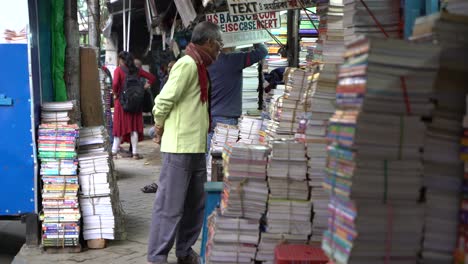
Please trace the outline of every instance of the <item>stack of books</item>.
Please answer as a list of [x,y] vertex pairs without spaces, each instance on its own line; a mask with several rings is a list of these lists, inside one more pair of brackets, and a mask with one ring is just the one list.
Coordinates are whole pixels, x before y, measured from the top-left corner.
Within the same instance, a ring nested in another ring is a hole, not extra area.
[[216,152],[217,152],[221,153],[226,143],[234,143],[238,141],[239,137],[239,128],[235,125],[230,125],[219,123],[218,123],[214,129],[214,133],[212,139],[210,150],[211,153]]
[[243,80],[242,103],[242,111],[244,114],[248,112],[254,111],[258,109],[258,93],[257,91],[259,83],[258,75],[258,63],[244,69],[243,72]]
[[44,124],[48,123],[59,124],[67,124],[76,123],[76,120],[73,120],[72,112],[74,108],[74,101],[66,101],[64,102],[47,102],[42,104],[41,109],[41,123]]
[[[364,6],[362,1],[358,0],[352,0],[347,2],[346,0],[344,21],[345,31],[345,40],[350,41],[360,34],[364,34],[368,36],[379,37],[385,37],[382,28],[387,33],[390,38],[400,38],[400,1],[385,0],[369,1],[364,1],[366,6]],[[380,22],[380,27],[375,21],[371,14]]]
[[418,203],[423,185],[423,166],[421,161],[426,127],[422,120],[423,116],[429,116],[432,108],[430,93],[438,66],[439,50],[436,46],[409,43],[399,40],[361,37],[348,44],[345,54],[345,63],[340,67],[337,91],[337,110],[329,122],[328,135],[330,141],[326,172],[327,177],[323,185],[331,194],[329,226],[324,235],[322,246],[324,250],[335,263],[379,263],[385,260],[394,263],[416,263],[421,246],[424,218],[424,206]]
[[267,157],[269,153],[269,147],[262,145],[252,145],[241,143],[236,143],[232,144],[226,144],[223,153],[225,182],[225,186],[220,207],[222,215],[226,217],[238,217],[259,220],[266,209],[266,204],[268,196],[268,189],[266,179],[266,171]]
[[323,42],[322,52],[323,54],[323,63],[339,64],[343,62],[344,42],[344,24],[343,26],[344,7],[343,0],[331,0],[328,5],[326,16],[326,36]]
[[106,129],[102,126],[96,127],[85,127],[80,130],[79,152],[78,156],[79,166],[80,198],[81,209],[83,217],[83,235],[85,240],[98,239],[107,239],[111,240],[120,238],[124,232],[123,213],[119,200],[118,186],[112,170],[113,166],[113,162],[109,152],[110,148],[109,138]]
[[208,236],[206,248],[206,263],[243,263],[250,264],[255,257],[255,255],[259,238],[259,224],[258,220],[255,220],[239,218],[223,217],[217,210],[208,217]]
[[[77,194],[79,187],[77,174],[76,149],[76,143],[79,132],[77,124],[62,124],[70,121],[68,115],[64,119],[53,119],[58,122],[55,123],[51,120],[45,124],[40,124],[38,132],[38,155],[41,162],[41,167],[40,172],[43,185],[42,190],[42,204],[43,210],[40,216],[42,223],[42,243],[44,247],[57,247],[80,246],[79,242],[80,232],[80,208]],[[63,104],[48,110],[51,115],[54,111],[60,112],[67,111],[68,107]]]
[[304,144],[302,143],[291,141],[274,141],[270,143],[272,147],[272,153],[269,160],[267,171],[269,188],[270,188],[270,198],[275,199],[308,200],[309,196],[309,188],[307,180],[307,163],[306,152]]
[[209,153],[207,163],[207,177],[208,181],[211,181],[212,173],[212,165],[213,159],[212,154],[221,154],[226,143],[234,143],[238,141],[239,137],[239,130],[238,126],[234,125],[230,125],[218,123],[214,130],[213,136],[211,141]]
[[311,204],[309,201],[309,188],[307,180],[307,161],[304,143],[292,141],[270,141],[272,149],[267,170],[270,194],[268,204],[268,209],[265,220],[265,232],[261,233],[261,238],[257,255],[255,260],[273,264],[274,258],[274,250],[275,246],[283,242],[298,243],[307,243],[308,237],[311,233]]
[[260,128],[261,130],[263,120],[259,117],[243,115],[239,121],[239,142],[247,144],[259,144],[260,134]]
[[105,128],[107,129],[107,133],[112,136],[112,129],[113,125],[112,114],[111,106],[113,98],[112,97],[112,80],[105,74],[103,70],[99,70],[100,78],[100,82],[102,98],[102,103],[103,107],[104,115]]
[[[425,170],[424,177],[424,183],[426,187],[426,209],[424,243],[422,255],[425,263],[453,263],[453,258],[457,243],[457,231],[460,200],[460,187],[463,183],[464,165],[460,158],[460,141],[464,132],[460,125],[466,112],[466,106],[465,97],[468,92],[468,52],[467,48],[468,42],[465,36],[468,32],[468,17],[445,12],[441,12],[432,23],[432,38],[441,46],[440,65],[434,88],[434,99],[436,103],[436,107],[426,135],[426,141],[424,155]],[[464,244],[462,238],[458,244]]]
[[288,138],[293,139],[298,126],[298,120],[305,111],[306,105],[306,100],[310,86],[312,85],[313,74],[300,69],[290,69],[287,74],[285,81],[286,86],[283,97],[278,100],[275,107],[275,111],[272,120],[269,119],[266,130],[266,140],[268,141],[281,138]]
[[319,64],[323,63],[323,49],[324,43],[326,39],[327,29],[327,22],[328,16],[327,18],[328,6],[329,2],[327,1],[318,1],[316,4],[316,14],[318,15],[319,19],[319,24],[318,28],[319,32],[318,38],[316,42],[316,46],[314,50],[313,49],[312,60],[312,65]]
[[[455,253],[455,264],[462,264],[468,261],[468,257],[468,107],[467,107],[463,121],[463,136],[461,140],[460,158],[464,163],[464,174],[462,186],[461,191],[461,201],[459,209],[458,226],[457,246]],[[466,96],[466,102],[468,102],[468,96]]]

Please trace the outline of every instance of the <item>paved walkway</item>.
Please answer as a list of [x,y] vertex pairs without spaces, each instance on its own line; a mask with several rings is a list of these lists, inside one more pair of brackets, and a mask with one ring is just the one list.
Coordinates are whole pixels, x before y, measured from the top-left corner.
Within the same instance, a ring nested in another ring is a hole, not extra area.
[[[41,248],[23,246],[21,250],[12,263],[17,264],[24,264],[61,263],[65,264],[80,263],[96,263],[117,264],[146,263],[146,256],[149,227],[151,220],[151,215],[154,198],[154,194],[146,194],[141,192],[140,188],[150,183],[159,177],[160,164],[160,157],[159,148],[150,140],[146,140],[139,144],[139,151],[145,158],[141,160],[121,159],[115,161],[115,166],[118,173],[118,182],[121,202],[126,213],[127,241],[110,241],[106,249],[92,250],[88,250],[81,253],[69,254],[52,254],[44,253]],[[177,262],[173,251],[168,259],[171,264]],[[200,249],[200,241],[198,241],[194,248],[198,253]],[[127,149],[129,145],[124,145]]]

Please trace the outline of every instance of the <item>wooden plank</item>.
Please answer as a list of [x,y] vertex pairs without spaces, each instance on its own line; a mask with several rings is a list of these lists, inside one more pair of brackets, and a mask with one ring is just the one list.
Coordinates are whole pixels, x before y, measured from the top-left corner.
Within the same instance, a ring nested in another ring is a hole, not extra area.
[[104,125],[102,98],[99,79],[99,74],[95,49],[82,47],[80,50],[80,65],[81,69],[80,76],[80,93],[81,101],[82,123],[83,126],[95,126]]

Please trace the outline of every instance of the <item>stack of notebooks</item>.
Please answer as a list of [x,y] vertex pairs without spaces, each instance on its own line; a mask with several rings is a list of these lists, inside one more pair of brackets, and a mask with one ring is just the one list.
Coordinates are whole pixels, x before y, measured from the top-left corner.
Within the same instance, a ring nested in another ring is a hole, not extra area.
[[262,119],[258,117],[252,116],[243,115],[239,121],[239,142],[247,144],[259,144],[260,130],[262,126]]
[[365,2],[369,10],[368,11],[360,0],[351,0],[346,2],[344,9],[345,10],[345,14],[343,22],[346,29],[345,32],[345,40],[350,41],[360,34],[364,34],[368,36],[379,37],[385,37],[385,36],[381,29],[374,20],[371,14],[378,20],[381,26],[387,33],[389,38],[399,38],[400,34],[400,1],[387,0],[365,1]]
[[269,160],[267,171],[269,188],[270,188],[270,198],[274,199],[301,200],[308,200],[309,196],[309,188],[307,180],[307,163],[306,152],[304,144],[302,143],[291,141],[272,141],[270,143],[272,147],[272,153]]
[[326,39],[327,29],[327,19],[328,5],[328,1],[320,1],[316,3],[316,13],[319,17],[319,23],[318,27],[319,33],[318,38],[316,42],[316,46],[314,50],[313,49],[312,60],[312,65],[319,64],[323,63],[323,46]]
[[211,154],[217,153],[221,154],[226,143],[234,143],[238,141],[239,137],[239,131],[238,126],[234,125],[230,125],[218,123],[214,130],[213,136],[211,142],[210,147],[207,164],[207,177],[208,181],[211,181],[212,171],[212,161],[213,159]]
[[322,44],[323,62],[326,63],[339,64],[343,62],[344,42],[344,28],[343,24],[344,8],[343,0],[331,0],[328,5],[326,16],[326,35],[325,39]]
[[309,201],[309,187],[307,181],[307,163],[305,145],[302,143],[291,141],[271,141],[272,151],[267,169],[269,189],[270,193],[266,218],[265,232],[261,233],[261,238],[257,255],[255,260],[273,264],[274,258],[274,249],[276,245],[286,242],[291,243],[307,243],[308,237],[311,233],[311,205]]
[[466,37],[468,30],[468,17],[442,12],[432,23],[433,39],[441,46],[440,65],[436,79],[434,97],[436,107],[426,137],[426,143],[424,155],[425,168],[424,181],[426,188],[426,209],[424,241],[422,254],[424,263],[453,263],[454,252],[457,244],[457,230],[460,201],[460,187],[463,183],[464,164],[460,159],[460,140],[464,132],[460,125],[466,112],[466,106],[465,97],[468,92],[468,52],[466,48],[468,44]]
[[226,144],[223,152],[225,183],[220,209],[223,216],[228,217],[238,217],[259,220],[266,209],[266,204],[268,196],[268,189],[266,179],[266,171],[267,157],[269,153],[269,147],[262,145],[258,145],[239,143]]
[[[325,171],[327,160],[327,149],[328,141],[326,137],[328,122],[334,111],[334,91],[330,89],[333,93],[322,92],[318,87],[317,79],[319,78],[318,70],[317,68],[313,78],[313,83],[308,100],[307,111],[299,122],[299,127],[295,136],[297,141],[305,143],[308,160],[308,170],[309,184],[311,188],[310,202],[312,203],[314,211],[312,242],[318,245],[322,240],[322,235],[327,226],[329,194],[323,188],[322,184],[326,175]],[[324,106],[323,102],[328,102],[328,109]],[[322,91],[326,88],[322,86]],[[333,99],[329,99],[333,95]]]
[[270,140],[282,138],[289,138],[293,139],[298,126],[298,120],[305,111],[306,105],[306,99],[309,89],[312,84],[313,74],[300,69],[290,69],[287,74],[287,78],[285,80],[286,88],[283,97],[278,100],[275,110],[275,115],[272,120],[268,120],[268,125],[266,131],[267,140]]
[[327,168],[327,176],[323,185],[331,194],[329,226],[324,235],[322,246],[324,250],[335,263],[416,263],[421,246],[424,218],[424,206],[418,203],[423,185],[423,166],[421,162],[426,127],[421,117],[430,115],[431,107],[431,91],[435,74],[438,68],[439,49],[432,45],[414,44],[398,40],[361,37],[348,44],[345,54],[345,63],[339,68],[337,92],[337,110],[329,122],[328,137],[330,141]]
[[[461,264],[468,263],[468,108],[465,114],[463,121],[463,136],[461,140],[460,158],[464,163],[464,174],[462,186],[461,191],[461,201],[459,209],[458,226],[457,246],[455,253],[455,264]],[[466,102],[468,102],[468,96],[466,96]]]
[[242,103],[242,112],[245,113],[257,110],[258,106],[258,93],[257,91],[259,82],[258,75],[258,63],[244,69],[243,72],[243,80]]
[[46,102],[42,104],[41,109],[41,123],[44,124],[48,123],[59,124],[68,124],[77,123],[73,116],[74,116],[72,112],[75,107],[75,103],[72,101],[67,101],[63,102]]
[[125,236],[125,232],[123,218],[123,212],[119,200],[119,196],[117,184],[115,177],[112,171],[113,166],[111,157],[109,152],[110,146],[109,138],[106,129],[102,126],[96,127],[85,127],[80,130],[79,155],[78,156],[79,165],[80,201],[83,220],[83,234],[85,240],[98,239],[120,239]]
[[[77,174],[76,149],[76,143],[79,132],[77,124],[64,124],[69,122],[68,115],[67,117],[60,120],[56,119],[58,123],[48,122],[39,126],[38,135],[38,151],[41,164],[40,174],[43,183],[42,192],[42,204],[43,210],[41,214],[42,226],[42,243],[44,247],[60,247],[79,246],[80,228],[80,208],[77,194],[79,187]],[[70,111],[64,105],[48,108],[48,113],[52,115],[56,111]]]
[[208,237],[206,247],[206,263],[241,263],[250,264],[255,257],[255,255],[259,238],[259,224],[258,220],[226,217],[222,216],[219,211],[215,210],[208,218]]
[[234,143],[238,141],[239,137],[239,130],[237,126],[235,125],[230,125],[219,123],[218,123],[214,129],[214,133],[212,139],[210,152],[213,153],[213,152],[217,152],[221,153],[226,143]]

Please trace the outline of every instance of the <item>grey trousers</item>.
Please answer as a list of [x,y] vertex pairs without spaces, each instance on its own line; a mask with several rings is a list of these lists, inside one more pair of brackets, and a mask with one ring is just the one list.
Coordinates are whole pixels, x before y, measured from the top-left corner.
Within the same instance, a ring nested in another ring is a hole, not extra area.
[[184,257],[190,254],[191,248],[197,240],[203,225],[205,201],[204,183],[206,182],[206,161],[204,153],[196,154],[184,154],[162,153],[163,162],[159,180],[159,187],[157,192],[152,215],[152,221],[150,229],[147,260],[150,262],[159,262],[167,260],[167,257],[176,240],[176,257]]

